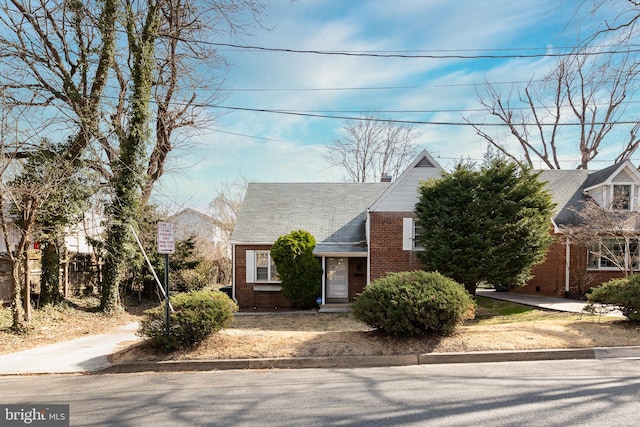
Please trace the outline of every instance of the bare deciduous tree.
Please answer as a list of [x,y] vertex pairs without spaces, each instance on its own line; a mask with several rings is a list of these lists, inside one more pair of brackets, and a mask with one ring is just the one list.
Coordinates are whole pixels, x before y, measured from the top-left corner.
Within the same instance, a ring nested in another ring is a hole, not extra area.
[[417,154],[416,139],[421,135],[418,131],[407,125],[394,123],[386,120],[377,114],[363,115],[358,119],[348,121],[343,125],[344,137],[333,141],[325,158],[331,165],[339,167],[345,171],[348,181],[355,182],[362,182],[379,181],[383,175],[389,175],[394,179]]
[[[626,111],[627,101],[636,91],[635,81],[640,67],[629,55],[615,55],[603,60],[603,55],[591,55],[595,52],[585,51],[574,55],[561,58],[554,69],[541,81],[530,81],[513,101],[511,94],[505,96],[494,86],[487,84],[484,93],[479,93],[480,102],[486,113],[495,118],[505,132],[499,133],[489,131],[489,127],[465,118],[482,138],[509,158],[531,167],[537,167],[539,163],[550,169],[562,169],[561,157],[573,156],[579,169],[587,169],[591,161],[595,159],[604,147],[613,130],[627,129],[626,141],[614,141],[623,145],[616,157],[616,162],[630,158],[640,145],[640,126],[637,122],[629,123],[620,121]],[[619,137],[620,132],[616,132],[614,136]]]
[[214,263],[218,266],[220,273],[219,275],[221,283],[226,283],[231,277],[230,240],[241,206],[248,183],[247,177],[239,177],[235,182],[223,182],[218,187],[218,194],[214,200],[209,205],[210,216],[213,218],[216,225],[222,232],[222,245],[215,249],[213,256]]

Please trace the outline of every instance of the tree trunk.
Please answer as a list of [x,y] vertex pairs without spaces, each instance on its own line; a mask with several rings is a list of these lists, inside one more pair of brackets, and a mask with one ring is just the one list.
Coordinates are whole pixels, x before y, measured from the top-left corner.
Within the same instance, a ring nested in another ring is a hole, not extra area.
[[57,243],[53,241],[43,242],[41,263],[42,265],[42,272],[40,280],[40,305],[56,304],[60,302],[63,298],[60,292],[60,258]]
[[26,328],[27,322],[22,302],[22,294],[23,292],[20,268],[20,259],[12,259],[12,275],[11,279],[12,285],[12,303],[13,323],[12,328],[16,331],[24,331]]

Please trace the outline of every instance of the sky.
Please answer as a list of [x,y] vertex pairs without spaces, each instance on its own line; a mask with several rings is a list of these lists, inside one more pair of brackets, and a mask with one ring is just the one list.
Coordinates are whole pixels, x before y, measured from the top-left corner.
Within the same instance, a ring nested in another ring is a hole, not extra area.
[[[221,47],[220,52],[230,64],[224,85],[225,98],[207,112],[212,115],[223,114],[191,138],[193,143],[188,150],[175,154],[156,190],[155,199],[172,212],[188,207],[205,212],[221,186],[243,180],[265,182],[329,182],[346,180],[343,171],[330,165],[324,158],[332,141],[340,137],[344,119],[248,111],[242,109],[284,110],[324,116],[357,117],[360,112],[374,110],[391,119],[455,123],[451,125],[422,124],[414,127],[422,134],[417,141],[420,149],[425,149],[447,170],[462,159],[481,159],[488,147],[461,118],[483,120],[476,91],[486,82],[496,83],[507,90],[531,79],[544,76],[556,61],[548,57],[513,57],[561,50],[576,43],[590,28],[588,22],[574,18],[578,0],[330,0],[270,0],[263,25],[270,30],[255,29],[252,37],[244,37],[241,41],[221,38],[221,42],[285,50],[381,53],[440,56],[435,58],[410,58],[330,55]],[[505,58],[442,58],[443,55],[481,56],[486,55],[512,56]]]

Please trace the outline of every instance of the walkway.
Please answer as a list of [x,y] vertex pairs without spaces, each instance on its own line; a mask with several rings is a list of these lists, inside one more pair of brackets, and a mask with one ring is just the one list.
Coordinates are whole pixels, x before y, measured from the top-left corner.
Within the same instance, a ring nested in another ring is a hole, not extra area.
[[68,373],[93,372],[101,370],[111,365],[108,359],[108,355],[113,354],[122,343],[141,339],[136,334],[138,323],[131,323],[112,333],[93,335],[30,349],[14,353],[0,355],[0,375],[15,374]]
[[[507,301],[525,305],[543,308],[552,310],[570,312],[585,314],[584,309],[588,302],[584,301],[565,298],[526,294],[511,292],[497,292],[492,289],[477,289],[476,294],[478,296]],[[619,310],[611,310],[605,306],[597,305],[600,310],[596,314],[619,317],[623,315]]]

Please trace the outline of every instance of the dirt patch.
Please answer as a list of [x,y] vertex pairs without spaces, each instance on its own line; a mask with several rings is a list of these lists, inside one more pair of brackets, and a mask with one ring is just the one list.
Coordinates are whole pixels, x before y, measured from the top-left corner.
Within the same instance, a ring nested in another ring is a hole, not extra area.
[[[528,310],[516,320],[511,316],[505,316],[501,322],[476,320],[461,326],[454,334],[447,336],[429,336],[417,338],[396,338],[383,335],[372,330],[349,315],[325,314],[311,315],[237,316],[230,327],[213,336],[195,348],[167,355],[153,350],[143,343],[132,343],[112,356],[113,362],[136,361],[275,358],[389,355],[475,351],[577,348],[607,346],[640,345],[640,326],[625,321],[584,315],[574,315],[533,310]],[[522,316],[530,318],[539,320],[522,320]]]

